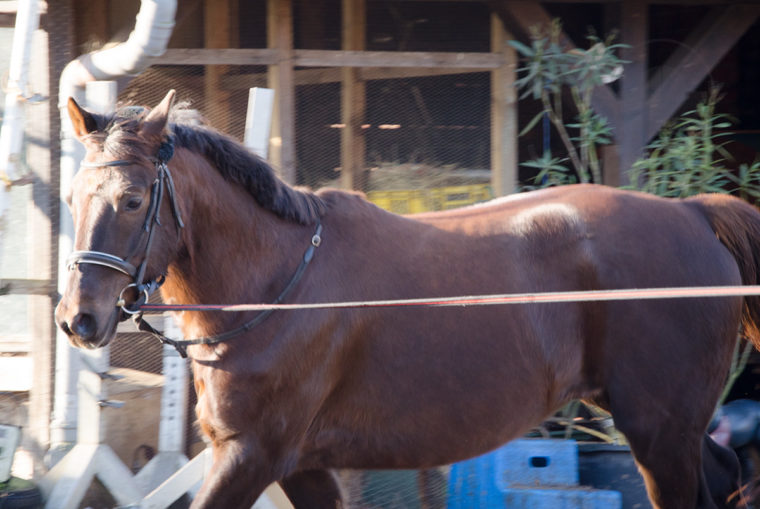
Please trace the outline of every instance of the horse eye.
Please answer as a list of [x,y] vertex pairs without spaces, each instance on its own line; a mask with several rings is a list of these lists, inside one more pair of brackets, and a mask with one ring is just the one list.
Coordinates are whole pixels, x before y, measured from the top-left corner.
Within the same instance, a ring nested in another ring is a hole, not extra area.
[[142,198],[138,197],[132,197],[126,202],[125,206],[126,210],[130,211],[134,211],[139,209],[141,207],[142,203]]

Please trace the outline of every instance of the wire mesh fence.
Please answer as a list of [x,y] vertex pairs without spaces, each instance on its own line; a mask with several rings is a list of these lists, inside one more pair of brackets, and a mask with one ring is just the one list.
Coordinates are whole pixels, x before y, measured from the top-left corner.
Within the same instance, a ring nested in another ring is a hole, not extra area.
[[[480,201],[490,196],[490,78],[488,73],[474,72],[433,76],[370,80],[366,82],[366,115],[361,130],[366,148],[362,176],[357,185],[366,192],[425,190],[455,186],[478,185],[483,187],[469,202]],[[177,89],[179,100],[200,111],[209,124],[242,141],[245,126],[245,112],[249,86],[265,84],[265,68],[253,66],[224,66],[225,101],[212,101],[206,92],[205,80],[210,66],[161,66],[152,68],[133,80],[120,96],[125,102],[155,105],[171,87]],[[341,131],[347,127],[341,121],[341,83],[332,79],[340,75],[337,68],[320,68],[320,79],[329,82],[297,84],[295,102],[296,184],[315,188],[340,186],[341,160]],[[469,199],[460,199],[448,204],[443,200],[426,200],[425,210],[433,210],[467,204]],[[422,211],[419,206],[406,206],[408,211]],[[314,81],[313,69],[305,70],[313,74],[305,75]],[[401,192],[397,200],[407,200]]]

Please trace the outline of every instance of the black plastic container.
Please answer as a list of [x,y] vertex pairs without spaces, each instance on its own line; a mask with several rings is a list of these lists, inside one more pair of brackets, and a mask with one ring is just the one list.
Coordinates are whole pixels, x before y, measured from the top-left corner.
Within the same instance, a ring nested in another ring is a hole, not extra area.
[[626,446],[596,443],[579,443],[579,478],[580,484],[598,489],[614,490],[622,493],[623,509],[651,509],[643,479],[640,474],[631,454],[630,449]]

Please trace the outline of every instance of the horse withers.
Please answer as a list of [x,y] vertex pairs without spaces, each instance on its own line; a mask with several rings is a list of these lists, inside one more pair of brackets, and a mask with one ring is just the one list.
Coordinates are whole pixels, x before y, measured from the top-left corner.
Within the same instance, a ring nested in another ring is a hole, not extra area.
[[[330,469],[425,468],[476,456],[518,436],[572,399],[585,399],[609,410],[629,442],[655,508],[726,508],[738,502],[738,467],[735,457],[704,434],[726,376],[739,324],[750,340],[760,343],[757,296],[482,306],[283,310],[267,313],[178,312],[192,363],[200,427],[213,444],[213,465],[192,507],[249,507],[268,484],[278,480],[297,507],[337,507],[343,498]],[[154,110],[121,109],[107,116],[90,113],[70,99],[68,109],[78,138],[88,150],[72,186],[70,204],[76,228],[75,249],[56,320],[76,347],[104,347],[114,336],[117,323],[133,312],[158,285],[165,303],[232,304],[263,302],[313,303],[556,291],[759,284],[760,213],[735,197],[710,195],[676,201],[594,185],[569,186],[523,194],[453,211],[399,217],[379,209],[356,193],[333,190],[310,191],[292,187],[279,180],[270,166],[232,139],[199,123],[174,103],[172,91]]]

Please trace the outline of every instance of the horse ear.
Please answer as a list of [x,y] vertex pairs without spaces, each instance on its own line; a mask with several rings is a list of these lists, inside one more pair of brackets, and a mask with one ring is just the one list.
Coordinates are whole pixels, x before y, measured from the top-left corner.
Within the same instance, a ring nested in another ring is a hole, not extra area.
[[146,136],[160,136],[163,132],[166,126],[170,110],[171,110],[176,92],[172,89],[167,94],[161,102],[153,109],[147,115],[142,124],[141,133]]
[[73,127],[76,138],[82,141],[85,136],[97,130],[97,124],[94,118],[91,114],[77,104],[73,97],[69,97],[67,104],[68,111]]

